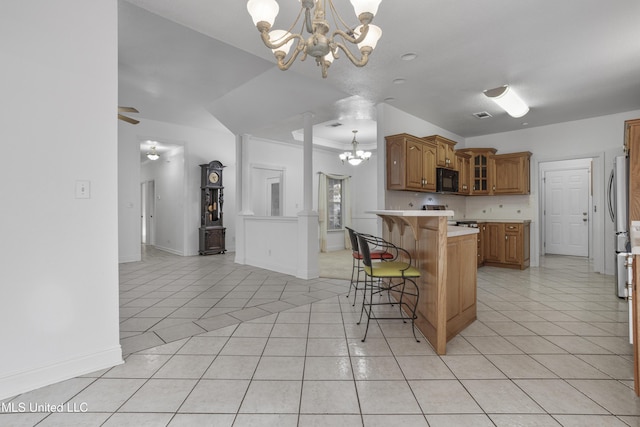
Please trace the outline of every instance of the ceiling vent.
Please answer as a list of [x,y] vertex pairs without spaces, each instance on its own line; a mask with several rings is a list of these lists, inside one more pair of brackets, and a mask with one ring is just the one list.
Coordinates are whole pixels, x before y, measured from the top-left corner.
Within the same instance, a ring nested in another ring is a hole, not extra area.
[[492,117],[493,116],[489,113],[485,111],[483,111],[481,112],[473,113],[473,114],[476,118],[481,119]]
[[337,122],[333,122],[335,123],[328,124],[327,127],[331,127],[335,128],[343,125],[341,124],[343,123]]

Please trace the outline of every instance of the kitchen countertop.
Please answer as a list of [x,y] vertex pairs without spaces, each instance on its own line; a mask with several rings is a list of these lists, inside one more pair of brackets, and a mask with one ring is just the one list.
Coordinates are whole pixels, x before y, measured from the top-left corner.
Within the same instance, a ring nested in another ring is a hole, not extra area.
[[473,219],[462,219],[457,221],[475,221],[479,223],[529,223],[532,221],[529,219],[475,219],[471,218]]
[[453,237],[467,235],[480,233],[478,228],[471,227],[467,227],[448,225],[447,228],[447,237]]
[[371,213],[379,215],[402,216],[408,217],[427,216],[439,216],[454,217],[454,211],[450,210],[375,210],[373,211],[368,211],[365,213]]
[[[366,212],[381,215],[407,217],[438,217],[442,216],[451,217],[454,215],[454,211],[450,210],[376,210]],[[451,237],[475,234],[479,233],[478,228],[456,226],[454,225],[447,225],[447,236]]]

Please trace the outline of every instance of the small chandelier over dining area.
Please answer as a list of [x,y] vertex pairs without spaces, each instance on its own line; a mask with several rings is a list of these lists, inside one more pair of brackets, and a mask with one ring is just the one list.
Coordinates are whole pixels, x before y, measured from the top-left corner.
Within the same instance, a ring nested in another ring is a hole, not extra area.
[[[299,0],[301,7],[296,19],[287,31],[283,30],[271,30],[279,10],[279,6],[276,0],[248,0],[247,8],[257,29],[260,31],[262,40],[267,47],[272,49],[281,70],[287,70],[301,53],[303,62],[308,55],[315,58],[317,65],[321,67],[323,79],[327,77],[327,72],[334,59],[339,58],[339,50],[343,52],[355,66],[361,67],[367,64],[369,57],[382,34],[381,29],[371,23],[376,13],[381,0],[350,0],[361,25],[351,28],[347,26],[334,7],[333,0]],[[325,13],[327,5],[337,27],[339,22],[345,29],[336,28],[334,32],[330,34],[330,27]],[[357,46],[360,52],[360,58],[356,57],[347,47],[346,42]],[[304,16],[300,34],[290,32],[297,25],[304,12]],[[295,47],[289,58],[285,59],[294,43]],[[304,31],[311,35],[307,38],[303,35]]]
[[357,150],[358,143],[356,139],[357,130],[353,130],[352,151],[346,151],[339,155],[340,160],[341,160],[343,164],[346,160],[350,164],[355,166],[360,164],[362,161],[367,160],[371,157],[372,153],[368,151]]

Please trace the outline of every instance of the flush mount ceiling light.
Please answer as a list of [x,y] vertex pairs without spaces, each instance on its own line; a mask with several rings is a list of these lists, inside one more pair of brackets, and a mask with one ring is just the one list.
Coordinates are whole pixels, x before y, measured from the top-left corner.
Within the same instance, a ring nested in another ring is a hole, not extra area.
[[147,158],[151,160],[155,160],[159,159],[160,156],[157,154],[155,146],[152,146],[150,151],[146,153]]
[[346,159],[346,161],[355,166],[360,164],[363,160],[367,160],[371,157],[372,153],[367,151],[367,152],[357,149],[358,141],[357,143],[356,138],[357,130],[352,130],[353,134],[354,134],[352,142],[353,147],[352,151],[347,151],[339,155],[340,160],[344,163]]
[[505,85],[500,87],[484,91],[483,93],[503,109],[511,116],[515,118],[521,117],[527,114],[530,108],[525,103],[508,85]]
[[[350,0],[356,15],[361,24],[354,29],[347,26],[334,7],[333,0],[299,0],[301,4],[301,9],[296,19],[288,30],[270,30],[280,9],[276,0],[248,0],[247,8],[256,27],[261,33],[262,40],[267,47],[271,48],[281,70],[288,70],[300,53],[302,53],[301,61],[309,55],[315,58],[317,65],[321,67],[323,79],[327,77],[327,71],[334,59],[338,59],[340,49],[354,65],[361,67],[367,64],[369,57],[382,34],[381,28],[371,24],[381,0]],[[345,29],[338,28],[329,35],[330,27],[325,14],[327,5],[336,24],[340,23]],[[356,44],[362,57],[357,58],[344,43]],[[290,33],[305,12],[300,34]],[[297,46],[286,61],[285,59],[295,41]],[[307,39],[301,34],[305,31],[310,35]],[[340,37],[345,43],[338,42]]]

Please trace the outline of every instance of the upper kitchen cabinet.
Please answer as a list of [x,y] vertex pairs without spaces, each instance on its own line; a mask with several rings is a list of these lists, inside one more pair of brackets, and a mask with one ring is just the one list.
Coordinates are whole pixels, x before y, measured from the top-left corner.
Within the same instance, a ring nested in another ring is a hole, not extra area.
[[471,148],[467,149],[457,150],[460,152],[469,154],[471,156],[470,161],[470,178],[469,178],[471,186],[469,193],[471,195],[487,195],[492,194],[493,180],[492,171],[493,173],[492,159],[496,152],[496,149],[490,148]]
[[459,176],[458,194],[463,195],[469,195],[471,186],[470,181],[470,163],[471,155],[468,153],[464,153],[459,150],[455,152],[456,171],[457,169]]
[[494,155],[492,159],[491,166],[494,170],[489,175],[493,175],[492,194],[499,195],[507,194],[511,195],[518,194],[530,194],[530,158],[532,153],[528,152],[513,153]]
[[640,221],[640,119],[631,120],[625,121],[625,140],[624,145],[629,157],[629,187],[628,191],[629,211],[629,224],[633,221]]
[[408,134],[404,133],[385,137],[386,143],[387,181],[387,190],[402,190],[436,192],[436,144]]
[[454,169],[456,167],[455,160],[455,148],[456,142],[438,135],[432,135],[421,138],[424,140],[436,144],[436,166],[441,167]]
[[533,153],[527,152],[508,153],[496,155],[496,149],[490,148],[469,148],[456,151],[458,156],[462,153],[470,155],[470,175],[469,179],[470,187],[468,195],[517,195],[530,193],[530,158]]

